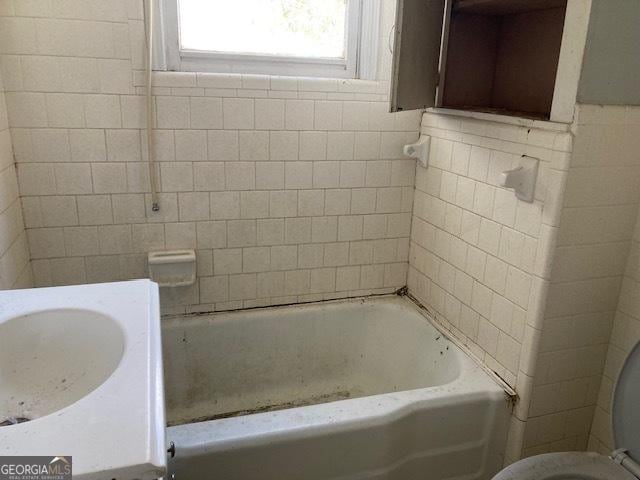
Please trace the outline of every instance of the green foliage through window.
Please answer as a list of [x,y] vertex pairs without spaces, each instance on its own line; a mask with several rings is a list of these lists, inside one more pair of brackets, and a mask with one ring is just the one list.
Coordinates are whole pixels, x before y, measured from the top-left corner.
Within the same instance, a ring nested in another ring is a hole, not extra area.
[[345,36],[347,0],[179,0],[181,48],[208,51],[313,57],[343,58],[345,54]]

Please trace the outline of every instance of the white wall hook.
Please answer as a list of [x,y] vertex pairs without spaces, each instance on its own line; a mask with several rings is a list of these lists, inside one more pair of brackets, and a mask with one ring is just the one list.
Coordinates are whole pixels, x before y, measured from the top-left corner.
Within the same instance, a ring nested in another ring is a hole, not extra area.
[[429,163],[429,159],[431,138],[430,136],[422,136],[417,143],[412,144],[404,146],[403,152],[407,156],[418,159],[419,163],[422,167],[427,168]]
[[502,177],[501,186],[514,189],[517,198],[523,201],[531,203],[534,201],[535,188],[537,179],[539,160],[528,156],[523,156],[519,167],[502,172]]

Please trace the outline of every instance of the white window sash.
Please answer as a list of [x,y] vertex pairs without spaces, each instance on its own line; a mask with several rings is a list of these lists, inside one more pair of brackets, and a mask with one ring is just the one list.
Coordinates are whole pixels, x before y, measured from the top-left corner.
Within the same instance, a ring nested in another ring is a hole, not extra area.
[[375,79],[377,70],[380,11],[380,0],[348,0],[345,58],[321,58],[200,51],[196,50],[180,50],[179,42],[178,0],[152,0],[155,4],[156,10],[154,30],[154,70],[198,72],[235,73],[323,77]]

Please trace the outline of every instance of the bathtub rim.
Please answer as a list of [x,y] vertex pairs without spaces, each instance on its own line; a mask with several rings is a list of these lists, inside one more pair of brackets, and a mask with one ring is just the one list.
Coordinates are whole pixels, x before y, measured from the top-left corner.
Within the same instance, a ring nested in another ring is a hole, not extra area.
[[[167,439],[180,446],[181,450],[196,453],[214,448],[221,452],[237,448],[281,441],[301,440],[315,436],[357,430],[363,426],[384,425],[403,418],[414,412],[433,407],[450,406],[453,399],[475,400],[508,401],[499,389],[489,390],[476,389],[464,392],[460,389],[451,389],[449,385],[375,395],[274,411],[172,426],[167,428]],[[404,396],[393,405],[393,397],[400,395]],[[342,407],[337,414],[327,410]],[[291,423],[291,415],[295,415],[296,423]],[[423,397],[410,399],[405,397]],[[459,380],[452,383],[463,383]],[[367,408],[367,404],[371,404],[371,408]]]
[[[162,325],[178,323],[186,317],[225,316],[232,316],[261,311],[284,309],[289,310],[300,306],[348,304],[387,299],[394,300],[410,305],[418,313],[434,328],[449,341],[455,345],[458,349],[476,365],[482,369],[504,392],[513,406],[517,403],[519,397],[515,389],[507,383],[504,379],[491,369],[467,346],[440,322],[436,320],[436,316],[414,296],[409,293],[405,287],[400,289],[393,293],[377,294],[343,298],[294,303],[215,311],[195,312],[184,314],[171,314],[163,315],[161,319]],[[291,408],[307,408],[315,405],[307,405]],[[264,413],[255,413],[254,415],[260,415]],[[357,400],[355,398],[346,400]],[[455,379],[452,383],[459,380]]]
[[[499,470],[504,460],[504,450],[515,398],[508,386],[447,330],[434,319],[426,308],[410,296],[386,294],[281,306],[253,308],[249,310],[271,310],[313,304],[356,304],[361,302],[390,300],[392,305],[418,312],[423,320],[456,347],[458,356],[463,357],[460,375],[451,382],[441,385],[328,402],[242,416],[218,419],[167,427],[167,440],[175,443],[177,452],[176,459],[170,463],[170,470],[181,468],[182,463],[194,460],[203,461],[212,455],[237,455],[233,452],[253,451],[264,447],[280,449],[299,441],[313,441],[319,437],[351,435],[364,428],[368,429],[392,425],[411,415],[427,410],[445,408],[455,403],[460,404],[486,402],[488,406],[486,422],[500,421],[486,436],[486,445],[493,445],[493,441],[504,441],[505,445],[485,451],[482,468]],[[376,466],[371,472],[386,471],[393,467],[411,462],[418,452],[407,451],[387,465]],[[218,314],[246,314],[249,309],[201,314],[212,316]],[[170,315],[177,324],[186,315]],[[468,441],[463,445],[476,444]]]
[[415,297],[408,292],[405,296],[410,302],[414,304],[418,311],[442,334],[450,341],[454,344],[468,357],[477,365],[493,380],[503,389],[506,394],[514,405],[518,399],[518,395],[515,389],[507,383],[504,379],[491,369],[478,357],[473,352],[473,351],[447,329],[443,324],[436,320],[434,315]]

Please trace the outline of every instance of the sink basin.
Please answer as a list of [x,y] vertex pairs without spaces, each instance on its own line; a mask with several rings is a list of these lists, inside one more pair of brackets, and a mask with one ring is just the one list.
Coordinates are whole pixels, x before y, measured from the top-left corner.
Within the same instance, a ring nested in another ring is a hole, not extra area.
[[11,318],[0,325],[0,422],[16,419],[32,420],[48,415],[74,403],[93,391],[111,376],[120,362],[124,352],[124,333],[115,320],[98,312],[87,310],[56,309]]
[[129,282],[9,291],[0,291],[0,453],[4,456],[72,456],[73,480],[154,480],[166,474],[165,415],[158,285],[147,280]]

